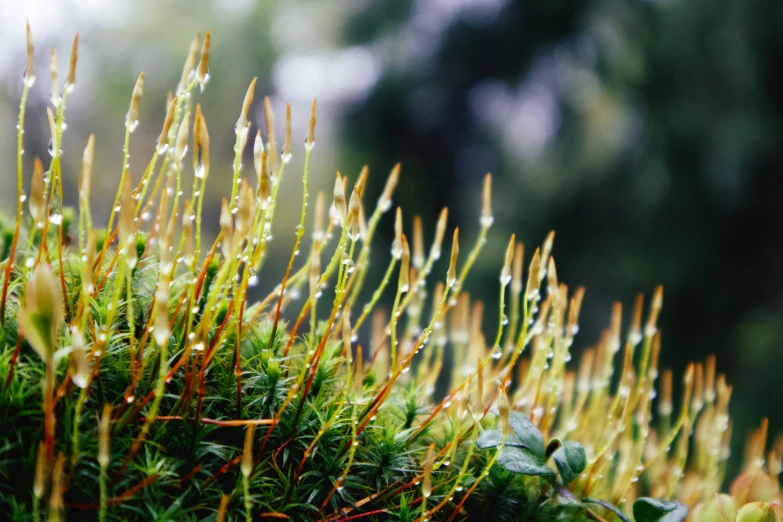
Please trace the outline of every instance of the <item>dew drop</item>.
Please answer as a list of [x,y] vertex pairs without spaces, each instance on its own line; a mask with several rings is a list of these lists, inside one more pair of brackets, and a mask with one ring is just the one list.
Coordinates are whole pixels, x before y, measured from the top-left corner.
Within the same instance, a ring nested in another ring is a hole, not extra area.
[[480,217],[480,223],[483,228],[487,228],[491,227],[494,222],[494,217],[492,216],[485,216],[487,215]]
[[28,88],[32,87],[34,84],[36,80],[36,76],[31,74],[32,75],[28,75],[24,73],[23,72],[24,83]]
[[130,133],[133,133],[136,129],[138,127],[139,121],[138,119],[132,120],[129,119],[129,115],[126,115],[126,125]]

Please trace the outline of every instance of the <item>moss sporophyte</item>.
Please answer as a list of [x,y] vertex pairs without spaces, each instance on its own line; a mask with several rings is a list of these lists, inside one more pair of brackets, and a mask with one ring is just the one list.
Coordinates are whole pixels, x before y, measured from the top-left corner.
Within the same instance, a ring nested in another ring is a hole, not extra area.
[[[656,289],[644,315],[644,298],[636,297],[625,334],[619,303],[598,343],[571,364],[571,350],[584,292],[559,282],[552,253],[553,233],[533,252],[525,275],[524,246],[512,235],[499,268],[498,325],[486,334],[482,329],[483,303],[471,299],[464,285],[493,225],[490,174],[485,179],[476,230],[449,232],[449,212],[443,208],[427,252],[423,221],[395,208],[394,241],[381,279],[370,283],[370,249],[383,215],[389,211],[402,168],[395,166],[374,206],[365,190],[369,170],[364,168],[354,181],[337,172],[329,209],[326,194],[309,195],[308,176],[316,134],[316,102],[311,104],[302,178],[287,172],[293,154],[290,105],[286,106],[283,145],[278,149],[272,103],[264,99],[265,128],[254,133],[252,173],[240,162],[254,127],[248,117],[254,98],[255,80],[238,104],[230,197],[222,202],[217,241],[202,245],[202,211],[210,170],[210,137],[205,114],[196,100],[209,81],[210,34],[193,40],[177,89],[168,97],[163,127],[144,170],[131,169],[128,153],[147,79],[142,72],[131,92],[118,188],[106,228],[96,228],[89,211],[95,147],[114,147],[90,136],[84,150],[76,212],[63,207],[61,153],[68,100],[76,83],[78,37],[74,41],[68,73],[61,89],[54,51],[51,56],[51,162],[35,160],[31,174],[23,172],[23,143],[27,94],[35,81],[33,40],[27,27],[28,51],[18,123],[16,219],[3,227],[0,377],[0,514],[11,520],[228,520],[269,518],[322,521],[374,520],[655,521],[780,521],[782,438],[768,448],[766,420],[748,439],[743,472],[722,495],[731,429],[728,406],[731,390],[712,358],[687,366],[679,402],[672,399],[673,372],[659,371],[661,288]],[[270,247],[281,184],[302,181],[301,211],[288,264],[276,289],[260,302],[247,302],[247,293],[262,278],[281,277],[262,270]],[[393,303],[389,315],[380,308],[383,302]]]

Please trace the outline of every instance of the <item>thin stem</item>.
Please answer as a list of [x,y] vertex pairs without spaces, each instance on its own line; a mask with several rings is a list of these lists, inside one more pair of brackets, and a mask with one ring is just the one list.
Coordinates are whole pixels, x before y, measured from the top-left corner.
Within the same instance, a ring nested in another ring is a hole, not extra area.
[[[129,143],[131,131],[131,122],[126,121],[123,151],[123,161],[118,189],[111,209],[107,229],[107,231],[112,230],[115,216],[118,207],[124,181],[127,175],[129,166]],[[106,243],[104,245],[104,251],[107,247]]]
[[4,272],[2,295],[0,299],[0,325],[5,326],[5,314],[7,293],[12,269],[14,265],[14,261],[23,213],[23,205],[25,198],[23,190],[23,152],[24,118],[30,83],[25,80],[19,110],[19,114],[17,126],[17,213],[15,225],[15,230]]
[[401,294],[400,290],[398,287],[395,297],[391,315],[391,342],[390,346],[391,356],[391,371],[394,372],[397,368],[397,346],[398,342],[397,337],[397,325],[399,314],[400,314],[399,309]]
[[56,420],[54,412],[53,400],[53,396],[55,385],[55,378],[54,359],[51,354],[46,358],[45,365],[46,363],[43,404],[45,435],[46,461],[51,462],[54,458],[54,449],[55,427]]
[[479,485],[485,477],[489,475],[490,470],[499,457],[505,445],[507,435],[507,431],[503,430],[500,444],[498,445],[495,453],[485,467],[480,473],[475,481],[454,510],[448,520],[453,520],[457,515],[464,504],[471,494]]
[[243,488],[243,494],[245,511],[246,521],[249,522],[252,520],[252,499],[250,495],[249,476],[243,474],[242,480]]
[[281,287],[273,325],[272,332],[270,339],[274,341],[279,321],[282,303],[288,278],[294,262],[295,258],[298,253],[301,239],[304,234],[304,226],[308,196],[307,185],[311,147],[306,147],[305,158],[304,163],[302,201],[300,221],[295,230],[296,239],[294,245],[286,270],[285,275],[281,283]]
[[499,308],[499,312],[498,327],[493,350],[500,346],[500,344],[502,337],[504,326],[507,319],[505,316],[505,290],[507,285],[504,283],[500,283]]
[[105,522],[108,504],[108,489],[107,485],[108,473],[108,465],[100,465],[99,488],[100,501],[99,508],[99,522]]

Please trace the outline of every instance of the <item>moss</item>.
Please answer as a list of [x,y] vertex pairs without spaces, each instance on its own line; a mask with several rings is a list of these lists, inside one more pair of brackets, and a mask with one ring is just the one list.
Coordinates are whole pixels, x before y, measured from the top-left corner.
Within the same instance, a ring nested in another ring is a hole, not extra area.
[[[244,180],[240,160],[249,140],[248,110],[253,101],[253,82],[242,106],[236,134],[232,197],[223,202],[218,241],[201,245],[201,210],[210,167],[208,126],[195,99],[208,65],[209,39],[193,47],[154,154],[135,188],[125,167],[108,227],[96,230],[88,210],[94,140],[85,147],[77,220],[70,209],[62,210],[60,152],[56,149],[46,172],[39,160],[33,175],[44,179],[24,202],[20,152],[19,205],[15,223],[2,222],[3,292],[0,355],[0,513],[14,520],[100,519],[223,520],[275,517],[296,520],[607,520],[637,515],[638,522],[682,519],[688,508],[711,499],[722,482],[730,433],[727,404],[731,391],[711,360],[688,367],[679,409],[673,408],[671,371],[657,384],[660,339],[656,326],[663,291],[655,291],[643,328],[643,299],[637,297],[626,336],[619,305],[599,345],[584,352],[576,370],[569,364],[584,290],[569,291],[557,278],[550,234],[524,271],[522,246],[512,236],[505,258],[498,260],[500,318],[496,331],[481,332],[482,303],[472,303],[463,286],[492,226],[491,177],[485,179],[479,230],[469,248],[454,229],[447,266],[439,262],[448,216],[443,212],[427,257],[419,221],[409,242],[399,209],[394,245],[384,279],[366,283],[370,248],[381,216],[388,211],[401,169],[395,166],[375,208],[365,211],[365,169],[352,185],[338,173],[328,218],[322,193],[316,199],[315,217],[308,212],[307,171],[315,134],[316,105],[313,101],[305,152],[301,217],[288,268],[276,291],[258,302],[246,302],[247,291],[261,275],[275,221],[278,191],[291,151],[289,106],[279,157],[271,105],[266,98],[267,134],[253,143],[255,183]],[[782,445],[776,442],[765,463],[766,424],[749,441],[747,466],[732,493],[738,504],[777,500]],[[74,60],[51,119],[54,143],[61,143]],[[143,74],[135,86],[128,115],[125,154],[143,93]],[[31,46],[18,129],[21,148],[26,98],[33,71]],[[394,294],[391,319],[377,306],[387,285]],[[194,169],[194,186],[181,188],[182,171]],[[28,204],[47,210],[37,223],[27,211]],[[359,301],[365,283],[374,296],[366,305]],[[367,319],[373,323],[369,337],[359,328]],[[53,330],[54,347],[44,342]]]

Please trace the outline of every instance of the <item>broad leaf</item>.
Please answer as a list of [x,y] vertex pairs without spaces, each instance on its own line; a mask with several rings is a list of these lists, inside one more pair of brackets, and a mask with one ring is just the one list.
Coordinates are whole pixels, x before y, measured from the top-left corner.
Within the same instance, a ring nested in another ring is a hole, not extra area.
[[688,512],[687,506],[679,503],[660,499],[648,498],[641,498],[634,502],[633,511],[635,522],[683,522],[687,518]]
[[[499,430],[488,430],[481,434],[477,441],[477,446],[481,449],[493,448],[499,446],[502,440],[502,432]],[[519,438],[513,434],[509,434],[506,439],[505,445],[515,447],[526,448],[528,447],[520,442]]]
[[554,497],[554,501],[557,505],[561,506],[570,507],[584,507],[582,503],[579,498],[566,488],[561,488],[556,490]]
[[529,448],[530,452],[543,462],[545,459],[545,446],[543,437],[537,427],[523,414],[519,412],[511,411],[509,418],[509,424],[512,430],[522,444]]
[[501,451],[497,461],[500,466],[512,472],[525,475],[534,476],[552,477],[556,475],[555,471],[544,464],[532,454],[519,448],[505,446]]
[[502,434],[500,430],[488,430],[481,434],[478,439],[476,444],[479,448],[484,449],[496,447],[501,443],[502,439]]
[[545,453],[547,460],[552,456],[554,452],[558,450],[562,445],[562,441],[557,438],[553,438],[547,443]]
[[588,504],[595,504],[599,505],[608,510],[614,513],[618,518],[624,522],[631,522],[629,519],[620,509],[608,502],[596,499],[588,498],[583,498],[581,502]]
[[585,469],[586,463],[586,457],[584,449],[579,443],[575,442],[567,441],[554,453],[554,460],[561,477],[566,485],[573,481]]

